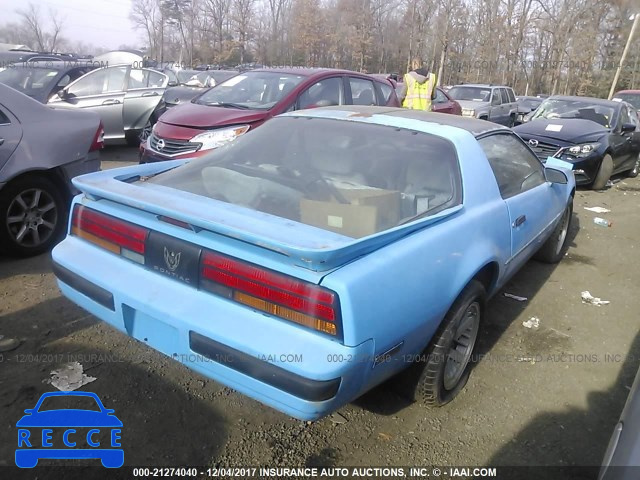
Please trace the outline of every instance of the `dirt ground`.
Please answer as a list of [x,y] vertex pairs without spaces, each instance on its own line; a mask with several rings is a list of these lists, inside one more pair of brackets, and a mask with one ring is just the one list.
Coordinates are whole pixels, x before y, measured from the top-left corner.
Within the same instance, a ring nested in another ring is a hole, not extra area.
[[[640,179],[621,179],[605,192],[577,191],[570,250],[557,267],[531,261],[502,291],[529,298],[523,303],[499,294],[489,303],[478,359],[466,388],[452,404],[432,411],[401,398],[386,384],[339,410],[342,418],[326,418],[312,424],[294,420],[195,373],[101,323],[61,296],[53,277],[49,255],[23,260],[0,257],[0,335],[18,338],[23,342],[16,350],[0,355],[0,466],[13,466],[17,435],[16,422],[52,386],[44,383],[51,371],[71,361],[80,361],[87,374],[97,379],[82,389],[96,392],[108,408],[114,408],[124,425],[123,444],[126,465],[147,466],[267,465],[272,466],[405,466],[409,465],[572,466],[599,465],[640,363],[638,238],[640,234]],[[106,167],[135,161],[135,150],[108,149],[104,156]],[[585,290],[612,303],[599,307],[582,303],[581,292]],[[584,206],[604,206],[612,212],[598,216],[585,210]],[[602,216],[613,222],[611,229],[593,224],[593,217]],[[538,329],[522,326],[533,317],[540,319]],[[44,478],[36,469],[25,478]],[[573,478],[591,478],[576,471]],[[525,478],[546,478],[540,474]]]

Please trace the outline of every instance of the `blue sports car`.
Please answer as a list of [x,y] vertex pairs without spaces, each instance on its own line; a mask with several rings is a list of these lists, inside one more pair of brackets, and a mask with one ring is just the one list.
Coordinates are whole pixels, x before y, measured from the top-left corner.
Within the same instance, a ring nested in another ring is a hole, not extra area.
[[486,302],[532,255],[547,263],[561,260],[570,226],[575,182],[572,172],[559,167],[544,166],[526,144],[507,128],[481,120],[395,108],[347,106],[287,113],[202,158],[146,164],[76,177],[73,182],[82,193],[73,202],[68,237],[53,250],[54,271],[63,294],[109,324],[211,378],[301,420],[319,419],[403,370],[411,380],[413,397],[430,406],[441,406],[452,400],[465,385]]

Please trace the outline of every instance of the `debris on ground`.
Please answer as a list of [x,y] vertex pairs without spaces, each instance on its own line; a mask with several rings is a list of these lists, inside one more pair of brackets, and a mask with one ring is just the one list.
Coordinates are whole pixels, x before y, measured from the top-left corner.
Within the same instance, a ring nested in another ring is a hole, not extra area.
[[84,374],[82,365],[78,362],[72,362],[50,373],[51,378],[43,381],[43,383],[48,383],[62,391],[73,391],[83,386],[96,380],[96,378],[88,376]]
[[519,296],[505,292],[503,294],[505,297],[513,299],[518,301],[523,302],[528,300],[528,298],[526,297]]
[[335,412],[329,417],[332,423],[337,424],[343,424],[348,422],[348,421],[344,416],[337,412]]
[[595,207],[584,207],[585,210],[600,214],[607,213],[608,213],[612,210],[603,207],[597,206]]
[[527,328],[535,328],[535,329],[539,328],[540,320],[539,318],[534,316],[529,319],[530,320],[523,321],[523,326]]
[[378,437],[382,440],[386,441],[390,441],[392,438],[392,436],[388,434],[381,432],[379,434],[378,432]]
[[597,306],[606,305],[610,303],[610,301],[602,300],[601,298],[592,296],[589,291],[583,291],[581,294],[582,302],[588,304],[596,305]]
[[594,223],[598,225],[606,227],[611,227],[613,223],[605,219],[599,217],[595,217],[594,219]]
[[0,353],[8,352],[16,349],[21,343],[21,341],[17,339],[13,338],[5,338],[4,336],[0,336]]

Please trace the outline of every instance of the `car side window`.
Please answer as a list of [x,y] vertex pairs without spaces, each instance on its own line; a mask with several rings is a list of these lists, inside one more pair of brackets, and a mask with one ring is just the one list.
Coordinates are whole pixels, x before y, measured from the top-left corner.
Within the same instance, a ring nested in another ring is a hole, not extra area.
[[78,97],[96,95],[106,93],[122,91],[124,84],[124,80],[126,75],[127,67],[112,67],[93,72],[78,81],[69,88],[69,93]]
[[448,99],[441,90],[437,89],[436,90],[436,95],[434,100],[433,103],[445,103],[449,100]]
[[383,98],[385,104],[388,102],[393,90],[392,86],[386,83],[379,82],[378,84],[381,90]]
[[505,104],[510,103],[510,100],[508,94],[507,89],[503,88],[500,88],[502,103]]
[[627,108],[625,105],[622,105],[621,109],[620,122],[620,126],[630,123],[634,123],[636,122],[632,122],[631,117]]
[[343,105],[343,85],[341,77],[334,77],[322,80],[316,83],[303,92],[299,97],[298,108],[301,109],[325,106],[339,105]]
[[351,90],[353,105],[376,105],[376,96],[373,81],[361,79],[359,78],[349,77],[349,82]]
[[486,155],[497,181],[502,198],[506,199],[535,187],[545,182],[544,167],[534,154],[513,134],[495,134],[480,139],[479,143]]
[[0,109],[0,125],[6,125],[11,124],[11,122],[8,116]]
[[509,99],[509,100],[511,103],[515,103],[516,102],[516,98],[512,88],[508,88],[506,89]]
[[500,105],[501,103],[501,95],[499,89],[494,89],[492,92],[491,101],[491,105]]

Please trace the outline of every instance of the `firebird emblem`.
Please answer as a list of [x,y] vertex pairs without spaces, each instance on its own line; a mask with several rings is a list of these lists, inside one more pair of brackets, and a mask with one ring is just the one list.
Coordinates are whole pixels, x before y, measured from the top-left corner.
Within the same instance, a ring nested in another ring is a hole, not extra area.
[[164,257],[165,263],[168,269],[173,273],[178,267],[180,262],[181,252],[177,253],[170,251],[164,246]]

